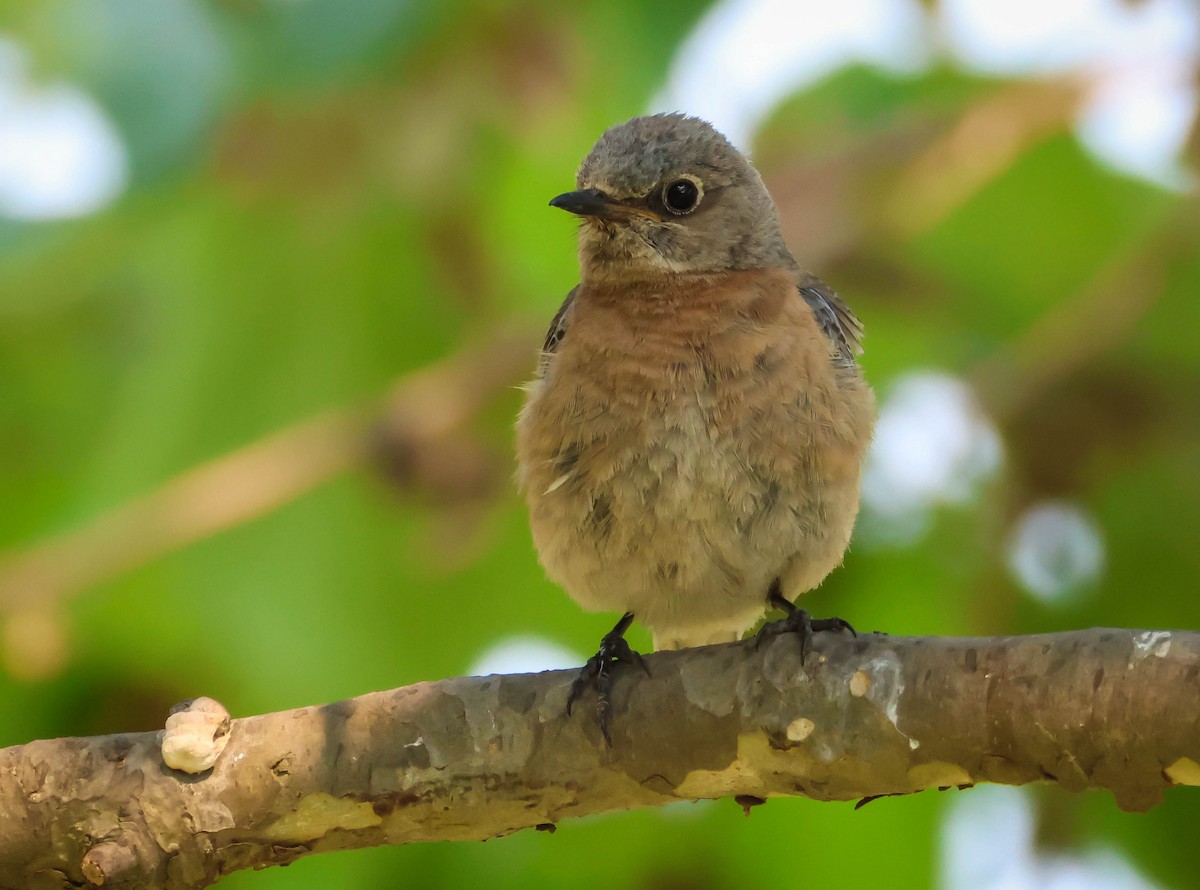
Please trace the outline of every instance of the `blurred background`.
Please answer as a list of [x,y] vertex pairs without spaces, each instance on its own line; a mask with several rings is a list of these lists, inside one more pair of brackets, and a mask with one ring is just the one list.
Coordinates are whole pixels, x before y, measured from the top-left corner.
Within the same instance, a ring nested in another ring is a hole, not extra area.
[[[1200,213],[1196,199],[1199,9],[1186,0],[929,0],[507,3],[304,0],[41,0],[0,4],[0,742],[160,727],[172,702],[207,693],[239,715],[285,709],[451,675],[578,665],[616,616],[585,614],[542,577],[512,481],[511,424],[548,320],[577,279],[572,219],[547,207],[604,127],[650,110],[683,110],[709,118],[756,159],[779,206],[795,256],[842,292],[867,325],[865,368],[882,402],[853,549],[809,607],[896,634],[1014,634],[1108,625],[1174,629],[1200,627]],[[729,800],[571,822],[485,844],[431,844],[337,854],[225,880],[224,888],[558,887],[709,888],[793,885],[918,888],[1131,888],[1200,886],[1194,851],[1200,793],[1178,788],[1148,815],[1121,814],[1107,794],[985,787],[850,805],[775,799],[748,818]]]

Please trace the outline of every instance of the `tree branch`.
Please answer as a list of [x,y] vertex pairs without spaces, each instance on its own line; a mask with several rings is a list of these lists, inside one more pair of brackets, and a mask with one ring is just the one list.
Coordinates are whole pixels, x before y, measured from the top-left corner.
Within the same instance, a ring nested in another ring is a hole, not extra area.
[[587,706],[566,717],[564,707],[571,671],[428,682],[327,705],[235,720],[226,749],[212,771],[193,778],[164,767],[157,732],[39,741],[0,751],[0,887],[55,888],[74,886],[198,888],[240,868],[285,863],[311,852],[418,841],[491,838],[592,813],[735,795],[747,802],[779,795],[845,800],[988,782],[1054,782],[1071,791],[1106,787],[1124,809],[1147,810],[1171,784],[1200,784],[1200,632],[1096,630],[1011,638],[927,638],[820,636],[803,667],[793,637],[774,638],[757,650],[753,641],[651,655],[649,679],[633,669],[617,672],[613,748],[605,748]]
[[82,527],[12,552],[0,552],[0,614],[31,608],[41,610],[134,567],[272,511],[355,466],[374,458],[403,482],[428,484],[450,497],[464,484],[445,467],[447,451],[458,460],[457,475],[462,477],[463,448],[451,441],[487,401],[525,377],[532,367],[534,337],[522,326],[470,341],[459,353],[401,377],[383,397],[368,405],[331,410],[305,420],[190,469],[140,497],[128,501]]

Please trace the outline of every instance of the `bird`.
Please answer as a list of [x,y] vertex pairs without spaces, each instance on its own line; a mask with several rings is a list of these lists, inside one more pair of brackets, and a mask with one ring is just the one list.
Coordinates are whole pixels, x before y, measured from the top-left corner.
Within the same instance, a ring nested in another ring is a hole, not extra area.
[[533,540],[544,572],[586,610],[624,612],[571,687],[567,710],[588,685],[596,685],[601,728],[609,741],[611,674],[619,662],[645,663],[623,638],[635,618],[651,631],[656,651],[738,640],[772,607],[787,615],[759,633],[799,632],[802,658],[815,630],[853,630],[843,619],[814,619],[792,602],[842,563],[858,512],[862,466],[875,424],[875,398],[859,366],[863,325],[837,293],[799,265],[785,243],[776,206],[753,164],[707,121],[677,112],[637,116],[606,130],[579,166],[575,188],[548,203],[579,218],[580,279],[552,320],[516,423],[517,481],[528,507]]

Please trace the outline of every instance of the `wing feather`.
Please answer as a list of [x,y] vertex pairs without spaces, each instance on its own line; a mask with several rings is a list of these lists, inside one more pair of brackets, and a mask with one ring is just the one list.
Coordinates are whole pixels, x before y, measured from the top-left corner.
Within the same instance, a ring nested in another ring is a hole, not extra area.
[[578,286],[569,293],[550,323],[542,348],[538,366],[538,375],[543,376],[553,356],[566,335],[575,296],[578,290]]
[[810,307],[820,327],[837,348],[841,360],[848,364],[854,364],[856,356],[862,353],[863,324],[835,291],[813,276],[805,276],[798,286],[800,294]]

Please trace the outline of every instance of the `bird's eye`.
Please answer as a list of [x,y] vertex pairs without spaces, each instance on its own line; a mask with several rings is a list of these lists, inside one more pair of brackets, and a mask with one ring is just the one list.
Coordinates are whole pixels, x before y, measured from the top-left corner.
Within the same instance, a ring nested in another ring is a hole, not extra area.
[[698,204],[702,193],[696,182],[690,179],[682,178],[672,182],[665,187],[663,193],[663,200],[668,210],[678,215],[682,215],[691,212]]

